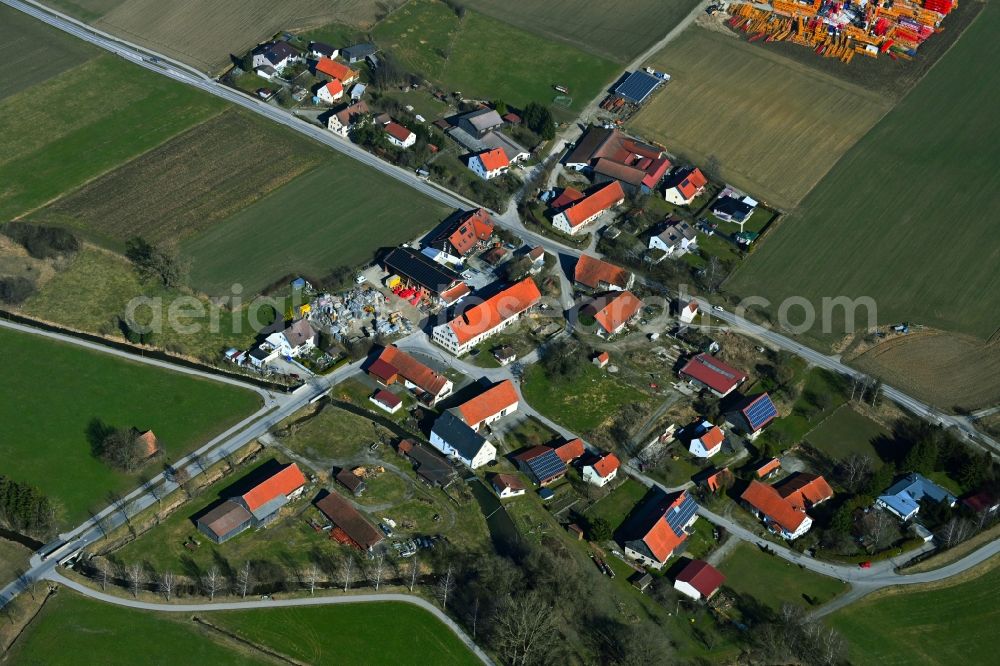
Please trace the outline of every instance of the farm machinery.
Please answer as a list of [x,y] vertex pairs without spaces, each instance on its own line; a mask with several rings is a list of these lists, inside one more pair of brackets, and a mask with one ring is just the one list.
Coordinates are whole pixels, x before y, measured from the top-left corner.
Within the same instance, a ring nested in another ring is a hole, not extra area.
[[915,56],[920,45],[932,35],[942,31],[941,22],[957,5],[956,0],[772,0],[770,6],[758,4],[735,4],[730,9],[729,28],[747,34],[750,42],[766,42],[785,41],[813,49],[816,54],[848,63],[858,54],[873,58],[885,53],[894,60],[908,60]]

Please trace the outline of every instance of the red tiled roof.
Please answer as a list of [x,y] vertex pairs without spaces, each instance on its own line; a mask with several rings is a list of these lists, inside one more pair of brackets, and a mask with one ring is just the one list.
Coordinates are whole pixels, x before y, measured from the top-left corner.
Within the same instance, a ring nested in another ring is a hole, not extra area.
[[459,221],[455,229],[448,237],[448,241],[459,254],[464,255],[473,249],[478,241],[487,241],[494,233],[495,224],[487,210],[479,208],[465,213]]
[[343,94],[343,87],[340,79],[334,78],[324,86],[325,88],[333,98],[337,98],[339,96]]
[[687,583],[699,592],[703,597],[708,598],[721,586],[725,579],[724,575],[706,562],[699,560],[692,560],[677,576],[676,580]]
[[627,270],[587,254],[582,254],[576,264],[574,271],[574,281],[590,288],[595,289],[601,288],[602,284],[618,287],[623,289],[627,287],[631,275]]
[[701,440],[706,449],[711,449],[721,444],[725,438],[723,431],[717,425],[713,425],[709,430],[700,436],[700,440]]
[[771,486],[754,480],[741,495],[741,499],[745,501],[787,532],[795,532],[807,517],[804,509],[797,509]]
[[437,396],[449,381],[447,377],[436,372],[410,355],[394,346],[390,345],[384,348],[378,358],[396,368],[399,375],[412,384],[432,395]]
[[723,468],[710,475],[706,480],[706,484],[709,490],[713,492],[720,488],[723,481],[724,480],[732,477],[732,472],[727,468]]
[[527,462],[527,461],[531,460],[552,450],[551,447],[543,445],[536,445],[514,456],[515,459]]
[[479,304],[466,310],[448,324],[455,334],[460,344],[464,343],[495,328],[503,322],[536,304],[542,298],[537,286],[531,278],[526,278]]
[[583,455],[585,451],[584,444],[580,438],[569,440],[555,448],[556,455],[565,463],[568,464]]
[[781,464],[779,458],[774,458],[761,465],[756,471],[756,475],[761,478],[780,468]]
[[577,227],[599,212],[605,211],[619,204],[624,201],[624,192],[619,181],[612,181],[565,210],[564,213],[571,227]]
[[519,396],[511,380],[503,380],[482,393],[457,407],[458,411],[465,422],[471,426],[475,425],[505,409],[509,408],[519,402]]
[[399,373],[398,369],[394,366],[381,358],[377,358],[368,368],[368,373],[379,379],[384,383],[390,383]]
[[728,393],[743,381],[747,379],[747,375],[742,372],[707,354],[702,353],[690,359],[680,372],[681,376],[687,376],[699,382],[720,393]]
[[373,399],[390,408],[394,408],[402,403],[402,399],[389,391],[381,389],[374,394]]
[[620,462],[617,456],[611,452],[603,456],[592,465],[595,471],[600,477],[605,478],[620,467]]
[[491,150],[485,151],[478,154],[478,158],[482,162],[484,169],[488,172],[503,168],[509,166],[509,160],[505,152],[502,148],[496,148]]
[[514,490],[524,490],[526,487],[518,477],[512,474],[499,473],[492,476],[492,482],[494,487],[501,490],[507,488]]
[[586,197],[582,192],[572,187],[565,187],[559,196],[552,200],[550,204],[551,208],[557,209],[561,209]]
[[593,316],[597,323],[608,333],[614,333],[636,315],[643,306],[643,302],[629,291],[620,291],[611,296],[606,296],[599,299],[595,299],[594,303],[588,306],[594,312]]
[[350,82],[358,77],[358,72],[342,64],[325,57],[323,57],[317,63],[315,67],[316,71],[338,79],[343,82]]
[[389,134],[400,141],[404,142],[409,139],[412,134],[410,130],[399,124],[394,121],[391,121],[385,125],[384,129]]
[[609,352],[605,351],[598,354],[597,359],[600,363],[605,364],[610,360],[610,356]]
[[676,188],[684,199],[691,199],[696,195],[698,190],[702,188],[707,184],[707,180],[702,172],[697,167],[688,173],[676,186]]
[[360,100],[342,109],[335,114],[340,123],[345,126],[350,126],[357,117],[370,112],[369,108],[365,102]]
[[642,184],[650,188],[654,188],[660,181],[671,164],[669,160],[665,158],[657,158],[652,160],[644,169],[646,175],[642,180]]
[[147,458],[152,456],[159,452],[160,448],[158,442],[158,440],[152,430],[148,430],[137,437],[135,441],[138,446],[143,457]]
[[278,472],[256,486],[241,497],[250,511],[254,511],[274,499],[283,495],[287,496],[305,484],[306,480],[295,463],[290,463]]
[[803,511],[810,506],[832,498],[834,493],[829,485],[822,476],[799,472],[779,482],[775,487],[778,493],[796,508]]
[[369,549],[381,542],[384,537],[366,518],[345,499],[336,493],[331,493],[315,503],[316,507],[354,542],[364,549]]
[[441,292],[440,297],[443,302],[447,305],[450,305],[469,294],[472,291],[464,281],[452,288]]

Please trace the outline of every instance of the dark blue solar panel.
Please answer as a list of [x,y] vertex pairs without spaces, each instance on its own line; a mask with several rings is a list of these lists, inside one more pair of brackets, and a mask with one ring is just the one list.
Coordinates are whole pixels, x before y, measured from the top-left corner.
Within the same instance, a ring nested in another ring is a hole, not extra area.
[[538,480],[544,480],[564,470],[566,466],[554,451],[548,451],[528,461],[528,464],[533,473]]
[[684,498],[679,505],[668,510],[666,519],[673,532],[678,536],[682,535],[684,526],[688,523],[698,510],[698,506],[690,495],[685,494]]
[[743,412],[751,428],[755,430],[761,427],[773,418],[777,417],[777,411],[775,406],[768,395],[764,394],[758,398],[742,411]]
[[615,90],[617,94],[634,102],[641,103],[662,81],[658,78],[641,71],[637,71],[630,74]]

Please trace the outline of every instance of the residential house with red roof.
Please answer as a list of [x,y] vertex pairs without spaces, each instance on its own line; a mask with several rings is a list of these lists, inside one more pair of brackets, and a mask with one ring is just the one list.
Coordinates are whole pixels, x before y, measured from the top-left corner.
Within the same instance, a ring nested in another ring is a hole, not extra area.
[[370,114],[370,109],[364,101],[357,101],[340,109],[334,113],[330,113],[327,119],[327,128],[332,132],[347,139],[350,132],[366,115]]
[[415,394],[418,399],[429,406],[433,406],[438,401],[451,394],[454,387],[452,381],[394,345],[390,345],[383,348],[367,367],[367,373],[384,386],[389,386],[402,379],[405,387]]
[[317,98],[322,102],[326,104],[331,105],[342,98],[344,94],[343,85],[339,79],[334,78],[330,81],[319,88],[316,94]]
[[703,458],[709,458],[719,453],[725,440],[725,435],[722,429],[718,426],[706,420],[702,420],[693,427],[692,432],[692,436],[689,445],[689,452],[696,457]]
[[607,367],[610,361],[610,355],[608,351],[603,351],[594,356],[592,360],[593,364],[602,369]]
[[394,121],[391,120],[383,126],[389,143],[401,149],[405,149],[414,145],[416,141],[416,135],[407,128]]
[[513,383],[508,379],[497,383],[477,396],[453,408],[453,410],[467,425],[475,430],[479,430],[482,426],[490,424],[516,411],[519,403],[519,396]]
[[614,453],[604,453],[582,468],[582,477],[586,482],[599,487],[603,487],[615,479],[620,466],[620,461]]
[[586,195],[580,191],[572,187],[565,187],[560,194],[549,202],[551,208],[558,212],[571,205],[585,198]]
[[597,335],[601,337],[610,337],[618,334],[633,320],[637,318],[643,306],[643,302],[628,290],[605,295],[594,299],[583,307],[583,311],[593,317],[598,326]]
[[517,322],[522,315],[541,301],[541,293],[533,280],[528,277],[481,302],[466,309],[450,321],[432,328],[432,341],[457,356],[463,355],[476,345]]
[[690,205],[693,200],[703,192],[708,181],[699,168],[679,169],[669,177],[666,183],[665,200],[675,205]]
[[564,162],[568,168],[592,173],[596,182],[616,182],[631,192],[637,191],[648,193],[654,190],[670,167],[670,163],[659,148],[639,141],[626,135],[619,130],[591,126],[578,141]]
[[777,474],[781,468],[781,461],[777,458],[773,458],[761,464],[754,472],[758,479],[764,479],[769,478]]
[[579,438],[574,438],[563,443],[555,447],[555,451],[558,457],[567,465],[584,455],[586,450],[583,441]]
[[491,476],[491,485],[498,496],[502,499],[506,499],[524,495],[526,491],[526,487],[519,477],[513,474],[499,473]]
[[747,379],[747,375],[716,358],[706,353],[701,353],[690,359],[680,371],[679,375],[693,384],[707,388],[718,397],[724,397],[737,388],[741,383]]
[[699,309],[698,303],[694,300],[691,300],[690,302],[680,308],[678,316],[679,321],[683,324],[691,324],[696,317]]
[[464,257],[478,250],[485,248],[494,235],[495,224],[489,212],[482,208],[461,212],[452,216],[429,236],[425,245],[457,257]]
[[582,254],[577,261],[574,270],[574,282],[587,288],[598,291],[618,291],[630,289],[634,283],[634,274],[620,267],[588,254]]
[[806,509],[833,497],[833,491],[823,477],[804,473],[798,473],[773,486],[753,480],[740,497],[755,516],[761,519],[770,531],[788,540],[793,540],[808,532],[812,524],[812,519],[807,513]]
[[660,569],[686,540],[689,534],[689,529],[697,520],[698,506],[686,491],[670,494],[654,489],[622,530],[622,545],[625,555],[645,566]]
[[498,147],[472,155],[468,160],[468,168],[481,178],[485,180],[490,180],[504,174],[509,170],[510,162],[504,150]]
[[675,580],[674,586],[678,591],[695,600],[708,600],[715,594],[725,580],[725,576],[705,561],[699,560],[691,560],[678,574]]
[[370,397],[370,401],[378,407],[391,414],[398,412],[401,408],[403,403],[402,399],[386,389],[379,389]]
[[571,235],[579,233],[584,227],[615,207],[624,203],[625,193],[618,181],[613,181],[598,188],[591,193],[553,216],[553,226],[558,230]]
[[326,75],[331,78],[339,80],[344,85],[352,83],[358,79],[359,73],[343,64],[328,58],[324,57],[318,60],[315,65],[315,71]]

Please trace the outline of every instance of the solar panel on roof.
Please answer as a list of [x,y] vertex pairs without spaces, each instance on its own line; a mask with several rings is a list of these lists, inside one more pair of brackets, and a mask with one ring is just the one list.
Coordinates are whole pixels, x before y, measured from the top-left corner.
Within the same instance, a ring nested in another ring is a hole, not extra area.
[[699,361],[708,368],[717,373],[727,378],[731,379],[735,377],[733,373],[717,365],[706,359],[703,358]]
[[679,505],[670,509],[665,517],[672,531],[678,536],[682,536],[684,526],[688,523],[698,510],[698,506],[691,497],[690,495],[686,495]]
[[541,481],[547,479],[564,470],[566,466],[554,451],[548,451],[528,461],[529,467],[537,479]]
[[656,87],[662,83],[660,79],[640,70],[632,73],[615,89],[615,93],[636,103],[642,103]]
[[752,402],[743,412],[752,430],[757,430],[772,419],[777,417],[777,411],[775,406],[768,395],[764,394]]

